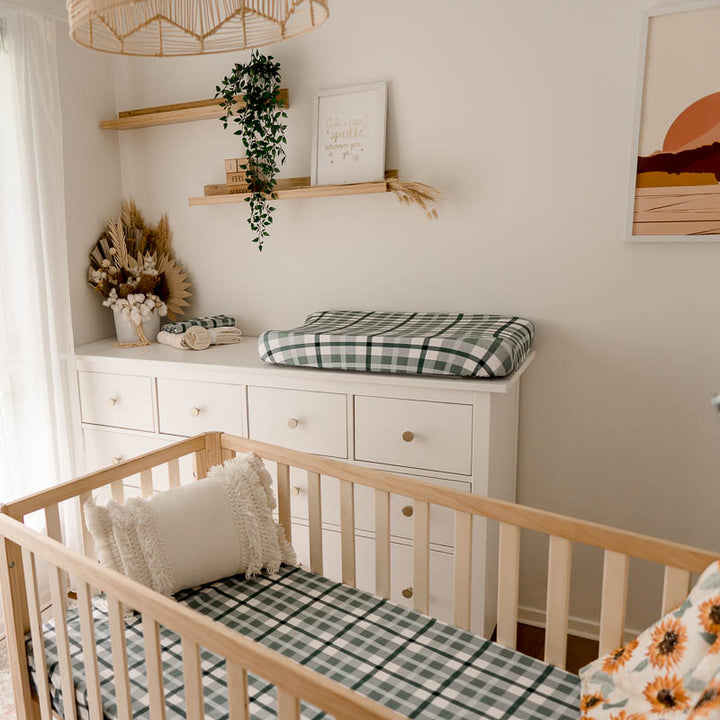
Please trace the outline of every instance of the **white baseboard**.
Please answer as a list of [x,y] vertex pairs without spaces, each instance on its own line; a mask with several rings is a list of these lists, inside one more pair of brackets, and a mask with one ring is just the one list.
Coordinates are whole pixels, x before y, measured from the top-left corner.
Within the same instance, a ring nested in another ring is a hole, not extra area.
[[[569,616],[568,621],[568,634],[597,641],[599,638],[599,622],[594,620],[573,616]],[[518,606],[518,621],[522,623],[535,627],[545,628],[546,622],[546,615],[545,610],[527,607],[528,606]],[[625,641],[632,639],[638,635],[641,631],[630,628],[625,628]]]

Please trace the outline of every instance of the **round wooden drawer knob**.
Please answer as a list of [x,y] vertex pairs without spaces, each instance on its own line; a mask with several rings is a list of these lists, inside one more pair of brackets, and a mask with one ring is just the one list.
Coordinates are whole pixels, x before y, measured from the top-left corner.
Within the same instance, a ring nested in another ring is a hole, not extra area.
[[119,456],[114,456],[111,461],[113,465],[119,464],[121,462],[122,458]]
[[297,428],[299,424],[298,420],[294,418],[290,418],[287,422],[288,428],[293,429]]
[[292,494],[296,496],[298,496],[300,495],[302,491],[300,487],[298,486],[293,486],[291,489]]
[[198,417],[201,413],[201,409],[198,407],[193,407],[191,410],[191,415],[194,417]]
[[413,597],[413,588],[411,587],[407,587],[402,590],[401,593],[404,598],[409,599]]
[[116,405],[118,401],[118,397],[109,397],[107,401],[108,406],[112,407]]
[[403,507],[401,511],[402,513],[405,517],[409,517],[413,516],[414,512],[414,508],[412,505],[408,505]]
[[413,441],[415,436],[413,432],[408,430],[407,430],[402,433],[402,437],[403,441],[408,442],[408,443]]

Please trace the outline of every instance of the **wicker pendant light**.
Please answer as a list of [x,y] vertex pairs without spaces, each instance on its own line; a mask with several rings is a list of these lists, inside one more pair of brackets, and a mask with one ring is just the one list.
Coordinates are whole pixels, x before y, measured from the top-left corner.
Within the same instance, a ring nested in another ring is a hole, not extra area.
[[328,18],[328,0],[67,0],[71,37],[82,46],[110,53],[144,56],[177,56],[216,53],[263,46],[301,35],[321,25]]

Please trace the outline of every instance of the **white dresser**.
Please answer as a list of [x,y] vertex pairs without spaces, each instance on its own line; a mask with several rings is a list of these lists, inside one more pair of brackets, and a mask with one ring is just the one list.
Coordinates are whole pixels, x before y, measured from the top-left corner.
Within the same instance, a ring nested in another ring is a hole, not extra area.
[[[156,344],[145,348],[116,349],[111,339],[77,347],[75,358],[87,472],[205,431],[217,430],[428,480],[463,491],[515,500],[519,379],[534,357],[532,353],[514,376],[498,381],[339,372],[268,365],[259,360],[255,338],[244,338],[241,344],[211,348],[205,351],[180,351]],[[473,552],[474,574],[472,628],[484,635],[494,628],[496,598],[497,527],[475,519]],[[440,511],[431,516],[431,613],[445,620],[452,619],[453,513]],[[391,499],[391,598],[395,602],[412,607],[412,503],[398,496]],[[374,582],[373,524],[374,518],[372,495],[358,488],[356,507],[358,585],[372,591]],[[335,480],[327,479],[323,483],[324,571],[328,576],[340,579],[339,491]],[[307,497],[305,476],[300,471],[291,476],[293,537],[301,562],[307,564]],[[139,479],[130,479],[126,490],[138,493]],[[183,481],[191,482],[192,468],[182,467]]]

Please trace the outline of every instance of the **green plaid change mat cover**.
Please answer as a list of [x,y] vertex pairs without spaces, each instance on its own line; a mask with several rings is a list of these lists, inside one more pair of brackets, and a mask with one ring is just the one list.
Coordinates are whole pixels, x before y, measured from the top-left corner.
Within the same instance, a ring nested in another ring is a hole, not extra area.
[[[297,568],[283,567],[278,575],[246,579],[240,575],[177,594],[176,598],[195,610],[313,670],[410,718],[578,719],[579,681],[576,676],[365,592]],[[167,718],[184,718],[182,650],[179,636],[162,626],[161,639]],[[126,621],[127,650],[134,718],[149,718],[148,699],[141,622],[138,617]],[[201,651],[206,717],[210,720],[227,718],[226,662],[205,650]],[[108,615],[97,602],[94,607],[96,641],[105,719],[116,718]],[[89,718],[82,659],[80,626],[76,608],[68,611],[69,636],[79,718]],[[275,687],[249,674],[250,717],[254,720],[276,719]],[[53,622],[43,625],[53,706],[62,716],[61,683]],[[316,719],[329,717],[317,709],[303,703],[301,717]],[[32,657],[32,642],[28,639],[31,674],[35,673]]]
[[531,321],[516,317],[494,315],[388,312],[325,311],[310,314],[302,326],[285,331],[266,331],[258,338],[258,350],[263,361],[277,364],[352,371],[455,376],[475,378],[493,378],[509,375],[521,366],[533,344],[535,329]]

